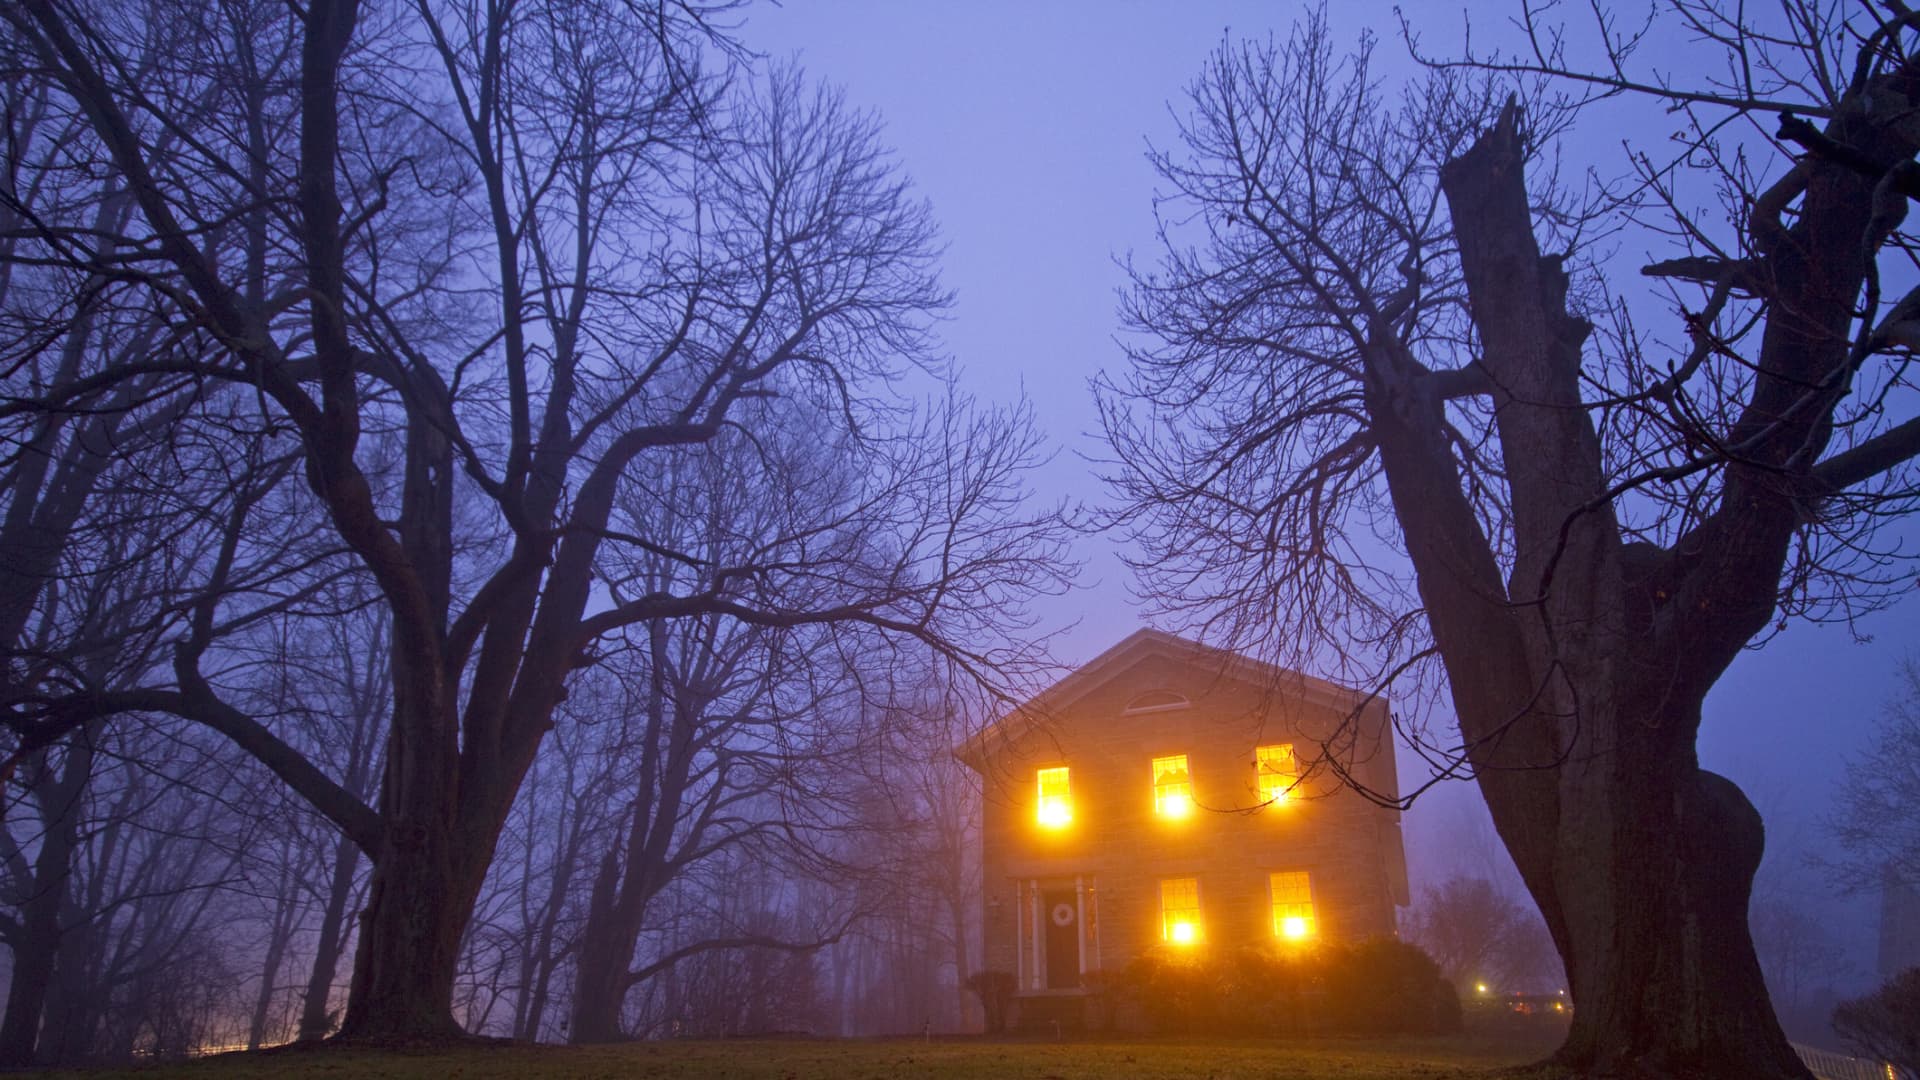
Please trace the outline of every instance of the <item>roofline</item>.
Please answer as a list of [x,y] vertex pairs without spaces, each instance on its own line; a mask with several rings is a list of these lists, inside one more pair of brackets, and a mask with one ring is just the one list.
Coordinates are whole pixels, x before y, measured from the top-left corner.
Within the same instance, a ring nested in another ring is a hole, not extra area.
[[1013,709],[988,724],[953,749],[953,756],[980,772],[986,742],[995,736],[1014,737],[1004,730],[1017,721],[1032,729],[1046,713],[1065,709],[1104,682],[1107,671],[1138,656],[1156,652],[1174,654],[1184,660],[1203,660],[1217,666],[1221,675],[1261,686],[1286,681],[1307,701],[1336,708],[1364,708],[1370,699],[1384,703],[1382,698],[1277,665],[1148,627],[1139,629]]

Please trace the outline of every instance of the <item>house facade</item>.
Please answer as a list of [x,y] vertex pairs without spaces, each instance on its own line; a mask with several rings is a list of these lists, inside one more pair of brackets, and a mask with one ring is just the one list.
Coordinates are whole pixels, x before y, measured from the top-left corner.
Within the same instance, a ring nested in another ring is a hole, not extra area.
[[958,748],[957,755],[983,776],[982,882],[985,967],[1014,973],[1019,998],[1083,995],[1091,973],[1118,969],[1150,948],[1363,938],[1396,932],[1396,908],[1409,902],[1399,817],[1310,764],[1327,753],[1371,792],[1392,797],[1397,786],[1386,704],[1341,687],[1150,629],[1137,632]]

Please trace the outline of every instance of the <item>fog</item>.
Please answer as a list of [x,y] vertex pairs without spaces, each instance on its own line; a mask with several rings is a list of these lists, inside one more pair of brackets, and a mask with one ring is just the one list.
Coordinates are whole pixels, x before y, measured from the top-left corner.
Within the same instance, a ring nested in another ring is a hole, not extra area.
[[[1003,916],[981,866],[983,808],[1032,780],[956,761],[961,743],[1143,627],[1212,639],[1205,613],[1158,610],[1116,513],[1118,457],[1095,387],[1113,399],[1148,335],[1116,314],[1163,251],[1206,235],[1205,215],[1156,220],[1168,181],[1148,155],[1180,146],[1190,87],[1224,44],[1290,40],[1297,9],[1268,2],[931,4],[840,0],[722,7],[707,24],[661,17],[663,59],[607,46],[597,15],[554,29],[493,119],[442,85],[524,57],[413,27],[409,8],[374,5],[345,57],[335,192],[302,165],[293,29],[281,7],[76,6],[104,35],[76,51],[146,48],[171,90],[99,90],[125,104],[157,170],[134,184],[97,116],[33,74],[52,31],[9,22],[10,173],[41,178],[8,195],[4,266],[6,617],[0,984],[12,986],[0,1067],[261,1046],[305,1038],[480,1034],[544,1041],[975,1032],[985,1024],[986,920]],[[1878,889],[1838,868],[1838,800],[1920,644],[1909,564],[1894,560],[1884,597],[1777,624],[1705,694],[1697,762],[1737,783],[1766,823],[1751,925],[1776,1012],[1793,1039],[1833,1046],[1832,1005],[1880,985]],[[1546,935],[1479,786],[1458,767],[1465,738],[1431,657],[1388,679],[1398,655],[1327,629],[1258,656],[1386,699],[1394,717],[1410,903],[1395,913],[1402,937],[1421,941],[1448,886],[1482,881]],[[1561,176],[1618,176],[1674,123],[1659,102],[1599,103],[1554,144]],[[1366,0],[1324,13],[1336,53],[1370,41],[1381,86],[1420,78],[1395,5]],[[1478,0],[1464,11],[1410,13],[1409,32],[1428,56],[1516,44],[1509,4]],[[1581,273],[1618,272],[1617,298],[1662,306],[1645,236],[1603,231]],[[1377,532],[1360,546],[1413,595],[1404,541]],[[1498,990],[1566,994],[1549,955]],[[1874,539],[1905,557],[1920,527],[1903,517]],[[307,235],[332,212],[351,242]],[[1683,63],[1685,42],[1659,40],[1651,56]]]

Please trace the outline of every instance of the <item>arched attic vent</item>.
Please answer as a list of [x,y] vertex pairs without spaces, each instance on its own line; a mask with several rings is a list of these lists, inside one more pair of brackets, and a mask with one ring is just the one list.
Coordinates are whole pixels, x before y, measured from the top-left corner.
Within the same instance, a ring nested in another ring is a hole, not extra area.
[[1169,690],[1162,689],[1149,691],[1134,698],[1122,711],[1127,714],[1134,714],[1174,710],[1187,708],[1191,705],[1188,699]]

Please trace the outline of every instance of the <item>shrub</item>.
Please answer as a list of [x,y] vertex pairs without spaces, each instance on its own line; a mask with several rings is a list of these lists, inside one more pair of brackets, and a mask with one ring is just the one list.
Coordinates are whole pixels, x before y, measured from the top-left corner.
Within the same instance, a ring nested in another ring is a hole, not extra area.
[[1345,955],[1325,961],[1327,996],[1326,1005],[1330,1026],[1336,1030],[1372,1034],[1432,1034],[1457,1031],[1461,1028],[1461,1008],[1454,986],[1443,977],[1436,963],[1421,948],[1395,939],[1381,937],[1342,947]]
[[1117,1017],[1135,1017],[1153,1031],[1186,1034],[1398,1033],[1433,1034],[1460,1030],[1460,1005],[1452,987],[1424,952],[1404,942],[1382,938],[1354,944],[1322,944],[1308,947],[1220,949],[1163,947],[1144,954],[1108,980],[1113,1000],[1109,1009]]
[[996,970],[977,971],[966,979],[966,987],[976,995],[981,1002],[986,1030],[990,1034],[1004,1033],[1007,1029],[1010,1009],[1016,985],[1015,977],[1012,973]]
[[1119,973],[1091,971],[1083,975],[1083,986],[1085,991],[1084,1018],[1086,1029],[1092,1032],[1107,1032],[1126,1025],[1121,1010],[1121,980]]

